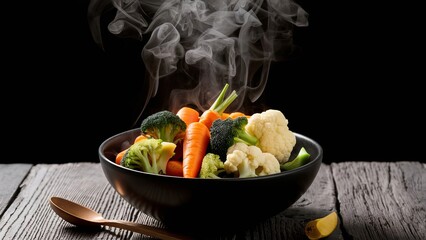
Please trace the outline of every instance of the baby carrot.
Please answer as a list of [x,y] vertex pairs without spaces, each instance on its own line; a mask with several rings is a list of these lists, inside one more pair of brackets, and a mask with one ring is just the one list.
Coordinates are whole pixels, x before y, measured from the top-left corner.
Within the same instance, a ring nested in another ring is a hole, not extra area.
[[[119,165],[120,165],[120,163],[123,157],[128,149],[129,148],[127,148],[123,150],[116,155],[115,163]],[[147,136],[146,136],[142,134],[135,138],[134,143],[138,142],[142,140],[147,139]]]
[[236,99],[238,95],[237,95],[235,90],[231,92],[231,93],[225,100],[224,97],[226,92],[229,87],[229,86],[228,82],[224,87],[219,95],[215,101],[211,106],[210,108],[204,111],[201,115],[198,121],[204,124],[210,129],[211,126],[214,121],[220,118],[222,114],[231,103]]
[[218,112],[217,112],[213,110],[209,109],[205,111],[204,111],[200,118],[200,122],[202,123],[210,129],[211,126],[214,121],[222,117],[221,116]]
[[194,178],[198,176],[201,168],[202,161],[206,153],[210,139],[210,134],[209,130],[206,125],[200,122],[193,122],[188,125],[186,130],[186,134],[183,143],[183,177],[188,178]]
[[190,107],[181,107],[176,114],[179,117],[185,122],[187,126],[192,122],[198,122],[199,120],[199,112],[196,110]]
[[232,119],[236,119],[237,117],[244,116],[248,118],[250,116],[248,116],[241,112],[233,112],[229,114],[229,117]]
[[134,141],[134,143],[135,143],[148,138],[146,135],[140,134],[142,135],[140,135],[137,137],[136,138]]
[[166,173],[167,175],[183,177],[183,165],[182,161],[176,160],[169,160],[166,167]]
[[128,149],[125,149],[123,150],[116,155],[115,163],[119,165],[120,165],[120,163],[123,157]]
[[230,113],[222,113],[221,118],[223,120],[227,119],[229,117]]

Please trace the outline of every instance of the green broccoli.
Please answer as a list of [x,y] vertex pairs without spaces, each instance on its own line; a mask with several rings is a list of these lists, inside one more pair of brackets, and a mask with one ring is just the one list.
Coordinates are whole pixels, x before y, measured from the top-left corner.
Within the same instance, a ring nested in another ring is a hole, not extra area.
[[200,178],[221,178],[223,172],[224,173],[225,173],[224,164],[221,160],[218,154],[208,153],[204,156],[202,163],[199,175]]
[[120,163],[123,166],[132,169],[139,170],[144,172],[160,174],[166,174],[166,170],[167,164],[170,158],[174,155],[174,151],[176,147],[176,144],[170,142],[166,142],[160,139],[149,138],[135,143],[128,149]]
[[248,145],[256,145],[258,142],[258,138],[251,135],[245,129],[246,124],[247,126],[248,121],[247,117],[243,116],[235,119],[228,118],[224,120],[220,119],[215,120],[212,125],[210,129],[211,138],[210,139],[210,152],[214,153],[219,155],[221,160],[225,162],[228,148],[239,141]]
[[167,110],[162,110],[164,111],[157,112],[149,116],[142,121],[140,128],[143,133],[147,134],[156,139],[162,139],[163,141],[170,142],[177,144],[178,142],[183,140],[184,135],[186,128],[186,123],[182,120],[175,114]]

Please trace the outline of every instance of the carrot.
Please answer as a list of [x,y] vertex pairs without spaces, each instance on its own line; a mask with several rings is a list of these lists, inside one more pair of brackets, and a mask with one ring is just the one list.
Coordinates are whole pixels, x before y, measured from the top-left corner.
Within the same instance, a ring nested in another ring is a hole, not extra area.
[[221,116],[218,112],[217,112],[213,110],[207,109],[209,110],[204,111],[200,118],[200,122],[202,123],[210,129],[211,126],[214,121],[222,117]]
[[183,165],[182,161],[176,160],[169,160],[166,167],[166,173],[167,175],[183,177]]
[[148,138],[146,135],[141,134],[140,136],[139,134],[139,136],[135,138],[134,143],[135,143]]
[[187,126],[192,122],[198,122],[199,120],[199,112],[196,110],[190,107],[181,107],[176,114],[179,117],[185,122]]
[[[120,163],[123,157],[128,149],[129,148],[127,148],[123,150],[116,155],[115,163],[119,165],[120,165]],[[142,134],[135,138],[134,143],[135,143],[148,138],[148,137]]]
[[120,165],[120,163],[123,157],[128,149],[129,148],[125,149],[120,152],[116,155],[115,163],[119,165]]
[[227,119],[229,117],[230,113],[222,113],[221,118],[223,120]]
[[236,99],[238,95],[237,95],[235,90],[231,92],[231,94],[225,99],[224,100],[225,94],[229,86],[228,82],[224,87],[219,95],[215,101],[211,106],[210,108],[204,111],[201,115],[198,121],[204,124],[210,129],[211,126],[214,121],[220,118],[223,113],[230,104]]
[[232,119],[234,119],[241,116],[245,116],[245,117],[249,118],[249,116],[244,114],[245,113],[239,112],[233,112],[229,114],[229,117]]
[[183,177],[188,178],[193,178],[198,177],[201,167],[202,161],[205,155],[209,144],[210,138],[210,134],[209,130],[206,125],[200,122],[193,122],[188,125],[186,130],[186,134],[183,143]]
[[222,113],[221,118],[223,120],[228,119],[226,118],[236,119],[237,117],[244,116],[247,118],[251,117],[249,116],[251,115],[247,115],[242,112],[236,111],[237,112],[226,113]]
[[[195,109],[190,107],[184,106],[185,107],[181,107],[176,114],[179,118],[180,118],[185,122],[187,126],[191,123],[194,122],[198,122],[199,120],[199,112]],[[179,142],[177,145],[173,159],[180,160],[182,160],[183,152],[183,147],[182,142]]]

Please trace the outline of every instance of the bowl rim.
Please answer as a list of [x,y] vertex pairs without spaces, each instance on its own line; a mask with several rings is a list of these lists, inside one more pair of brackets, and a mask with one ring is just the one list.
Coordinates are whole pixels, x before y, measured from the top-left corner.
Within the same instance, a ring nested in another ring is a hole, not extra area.
[[121,171],[129,171],[135,174],[139,174],[153,176],[161,178],[168,178],[181,180],[186,181],[238,181],[238,182],[242,181],[244,182],[248,181],[261,180],[267,180],[269,179],[288,175],[296,172],[303,171],[308,168],[320,161],[322,162],[323,153],[323,149],[321,145],[316,141],[311,138],[297,132],[293,132],[297,138],[300,138],[312,143],[318,150],[317,156],[313,159],[312,159],[307,163],[301,166],[291,170],[282,171],[278,173],[262,176],[251,177],[243,178],[219,178],[215,179],[209,178],[187,178],[176,176],[151,173],[141,171],[128,168],[122,166],[117,164],[106,157],[103,153],[103,151],[108,142],[109,142],[113,139],[131,132],[140,131],[140,128],[133,128],[113,135],[109,137],[102,142],[98,148],[98,153],[100,161],[105,163],[111,165],[116,168],[121,169]]

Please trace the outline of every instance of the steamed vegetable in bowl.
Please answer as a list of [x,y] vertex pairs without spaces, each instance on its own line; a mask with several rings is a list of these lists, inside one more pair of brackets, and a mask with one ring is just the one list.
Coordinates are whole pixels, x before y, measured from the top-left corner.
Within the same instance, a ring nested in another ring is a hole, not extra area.
[[212,106],[201,114],[195,109],[188,107],[183,107],[176,113],[165,110],[154,113],[143,120],[140,127],[141,133],[130,147],[117,154],[115,162],[123,167],[150,173],[177,176],[188,178],[243,178],[270,175],[297,168],[309,161],[310,154],[302,147],[296,157],[289,162],[296,140],[296,136],[288,127],[288,121],[280,110],[271,109],[248,116],[241,112],[229,113],[223,113],[237,96],[234,90],[226,99],[225,95],[228,85],[225,86]]
[[[202,235],[212,229],[216,231],[235,231],[235,227],[242,228],[279,213],[290,206],[305,193],[315,178],[321,166],[323,152],[320,145],[308,137],[296,133],[296,144],[293,148],[290,158],[286,163],[290,163],[299,159],[297,155],[303,148],[310,154],[308,162],[301,161],[302,166],[290,170],[282,169],[280,173],[254,177],[237,177],[233,174],[226,173],[223,162],[214,154],[208,152],[204,155],[198,176],[194,178],[182,177],[183,157],[175,158],[176,154],[167,162],[166,173],[151,173],[128,168],[116,163],[115,159],[118,153],[129,150],[135,141],[139,142],[146,138],[138,127],[107,138],[99,147],[99,157],[102,169],[108,181],[118,194],[136,208],[162,222],[166,226],[181,231],[186,229],[189,233],[197,229]],[[232,216],[224,218],[224,214],[214,214],[205,219],[199,211],[209,205],[209,212],[232,212]],[[266,189],[282,189],[285,194],[279,194],[275,191],[262,191]],[[231,200],[234,204],[224,201],[224,196]],[[176,146],[175,153],[181,147]],[[248,217],[247,209],[251,209]],[[252,206],[263,206],[256,208]],[[208,176],[202,178],[201,175]]]
[[269,109],[263,112],[247,115],[241,112],[225,113],[226,109],[238,96],[234,90],[227,98],[225,94],[230,85],[226,84],[217,98],[210,108],[200,114],[196,109],[185,106],[175,113],[165,110],[157,112],[145,118],[140,125],[141,135],[136,138],[133,145],[117,154],[115,162],[123,167],[150,173],[177,176],[188,178],[243,178],[270,175],[300,167],[309,161],[310,154],[302,147],[295,158],[290,161],[290,157],[296,144],[296,135],[288,128],[288,121],[281,111],[273,109]]

